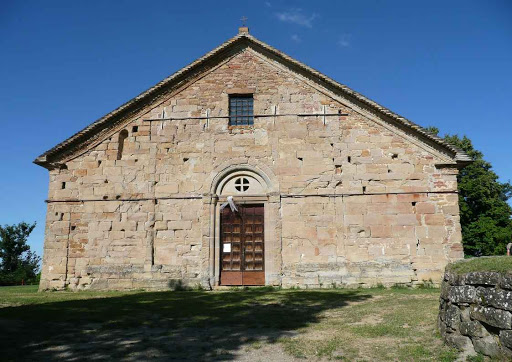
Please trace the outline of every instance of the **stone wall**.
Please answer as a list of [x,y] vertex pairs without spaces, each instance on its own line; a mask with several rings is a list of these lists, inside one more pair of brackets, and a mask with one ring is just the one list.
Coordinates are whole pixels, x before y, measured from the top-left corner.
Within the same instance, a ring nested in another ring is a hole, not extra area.
[[512,358],[512,273],[502,274],[495,272],[472,272],[460,275],[446,271],[442,285],[438,323],[440,332],[445,341],[450,345],[469,354],[477,352],[490,357],[497,357]]
[[[378,117],[249,49],[244,49],[202,76],[145,108],[87,149],[67,159],[60,168],[50,171],[49,198],[41,288],[121,288],[166,286],[166,280],[179,279],[191,285],[211,286],[215,282],[212,263],[214,231],[218,224],[213,215],[221,197],[211,190],[213,179],[228,167],[246,167],[269,179],[271,194],[262,195],[265,205],[273,210],[264,221],[270,237],[265,242],[275,247],[268,256],[267,282],[285,286],[314,287],[338,285],[412,284],[430,280],[440,282],[445,264],[462,257],[462,252],[455,163],[444,154]],[[248,89],[254,92],[254,113],[277,116],[255,118],[253,127],[229,127],[227,117],[229,93]],[[120,132],[127,134],[119,159]],[[147,122],[164,116],[181,119]],[[196,118],[211,115],[209,121]],[[337,116],[321,117],[323,112]],[[313,113],[320,116],[298,116]]]

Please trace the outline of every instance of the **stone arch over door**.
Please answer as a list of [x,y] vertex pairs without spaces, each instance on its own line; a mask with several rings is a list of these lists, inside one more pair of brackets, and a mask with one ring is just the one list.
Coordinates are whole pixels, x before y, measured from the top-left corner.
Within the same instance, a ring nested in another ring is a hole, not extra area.
[[238,174],[242,175],[244,174],[252,177],[258,180],[264,189],[265,190],[264,194],[269,194],[277,192],[279,188],[277,179],[271,169],[265,165],[261,164],[250,164],[244,159],[234,159],[223,164],[216,168],[211,178],[206,181],[210,184],[204,188],[209,190],[212,195],[220,196],[219,191],[222,191],[218,187],[223,185],[232,177]]
[[273,173],[263,171],[260,167],[244,163],[227,165],[213,177],[210,187],[212,206],[210,210],[210,227],[212,239],[210,243],[210,285],[215,286],[220,285],[221,261],[223,250],[221,243],[221,213],[220,206],[226,201],[228,196],[232,196],[235,202],[241,209],[246,210],[262,207],[264,215],[264,285],[280,285],[281,263],[282,259],[281,250],[281,222],[279,218],[280,198],[276,191],[278,188]]

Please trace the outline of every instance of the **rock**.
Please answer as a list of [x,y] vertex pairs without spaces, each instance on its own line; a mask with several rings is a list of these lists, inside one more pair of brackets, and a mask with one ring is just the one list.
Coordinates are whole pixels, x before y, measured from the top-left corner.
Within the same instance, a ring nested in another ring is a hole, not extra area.
[[501,355],[501,351],[497,341],[493,336],[489,336],[482,338],[477,338],[473,339],[473,344],[475,351],[484,355],[491,357],[493,357]]
[[455,273],[449,271],[445,271],[444,278],[445,282],[446,280],[449,285],[460,285],[460,279],[461,279],[459,275]]
[[512,290],[512,273],[508,273],[501,276],[500,285],[501,288],[506,289]]
[[446,311],[445,322],[448,327],[454,329],[458,329],[460,321],[460,317],[461,313],[460,309],[457,306],[453,305],[449,305]]
[[345,355],[342,351],[338,350],[337,350],[332,353],[332,357],[336,359],[342,359],[346,356]]
[[447,281],[443,281],[441,285],[440,297],[445,300],[448,300],[449,293],[451,288],[450,284]]
[[448,305],[446,301],[444,299],[440,299],[439,314],[439,316],[440,320],[445,321],[447,306]]
[[476,299],[476,288],[471,286],[454,286],[449,289],[448,298],[452,303],[473,303]]
[[477,291],[477,295],[479,300],[482,305],[486,305],[505,310],[512,311],[512,291],[499,290],[492,288],[487,288],[479,287]]
[[470,319],[470,307],[460,307],[461,313],[461,321],[469,321]]
[[512,272],[501,274],[493,272],[473,272],[462,275],[458,278],[452,273],[446,272],[440,291],[438,323],[439,332],[446,343],[462,351],[461,359],[477,353],[500,360],[512,360]]
[[499,337],[502,344],[503,345],[511,349],[512,349],[512,330],[501,330],[500,333]]
[[461,351],[473,351],[474,349],[473,345],[470,338],[468,337],[456,334],[447,334],[445,338],[446,342],[450,345],[456,348]]
[[447,329],[446,324],[442,321],[440,317],[438,317],[438,328],[440,333],[443,338],[445,338],[447,333]]
[[465,274],[462,278],[463,284],[478,285],[498,285],[500,280],[500,275],[496,272],[472,272]]
[[474,337],[485,337],[490,335],[480,322],[476,321],[463,321],[460,325],[460,331],[462,335]]
[[470,311],[470,315],[472,319],[475,319],[495,327],[499,328],[508,329],[512,329],[512,313],[490,307],[477,306],[473,306]]

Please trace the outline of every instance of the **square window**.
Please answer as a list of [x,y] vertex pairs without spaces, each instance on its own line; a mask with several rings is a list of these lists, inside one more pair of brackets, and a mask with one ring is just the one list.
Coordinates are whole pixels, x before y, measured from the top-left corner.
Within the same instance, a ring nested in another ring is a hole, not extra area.
[[229,98],[229,126],[248,125],[254,125],[253,110],[253,94],[245,94],[243,95],[231,95]]

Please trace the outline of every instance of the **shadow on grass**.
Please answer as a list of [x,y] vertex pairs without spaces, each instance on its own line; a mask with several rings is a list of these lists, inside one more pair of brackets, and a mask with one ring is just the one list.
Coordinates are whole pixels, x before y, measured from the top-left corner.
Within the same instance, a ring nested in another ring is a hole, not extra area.
[[264,289],[218,292],[190,291],[145,292],[117,297],[69,301],[1,308],[0,315],[4,331],[0,335],[1,360],[56,360],[112,359],[135,360],[145,359],[210,360],[232,360],[241,348],[250,348],[262,342],[275,343],[279,338],[296,335],[298,329],[319,321],[323,311],[344,306],[351,302],[366,300],[372,297],[362,291],[354,290],[309,291],[305,290],[272,290]]

